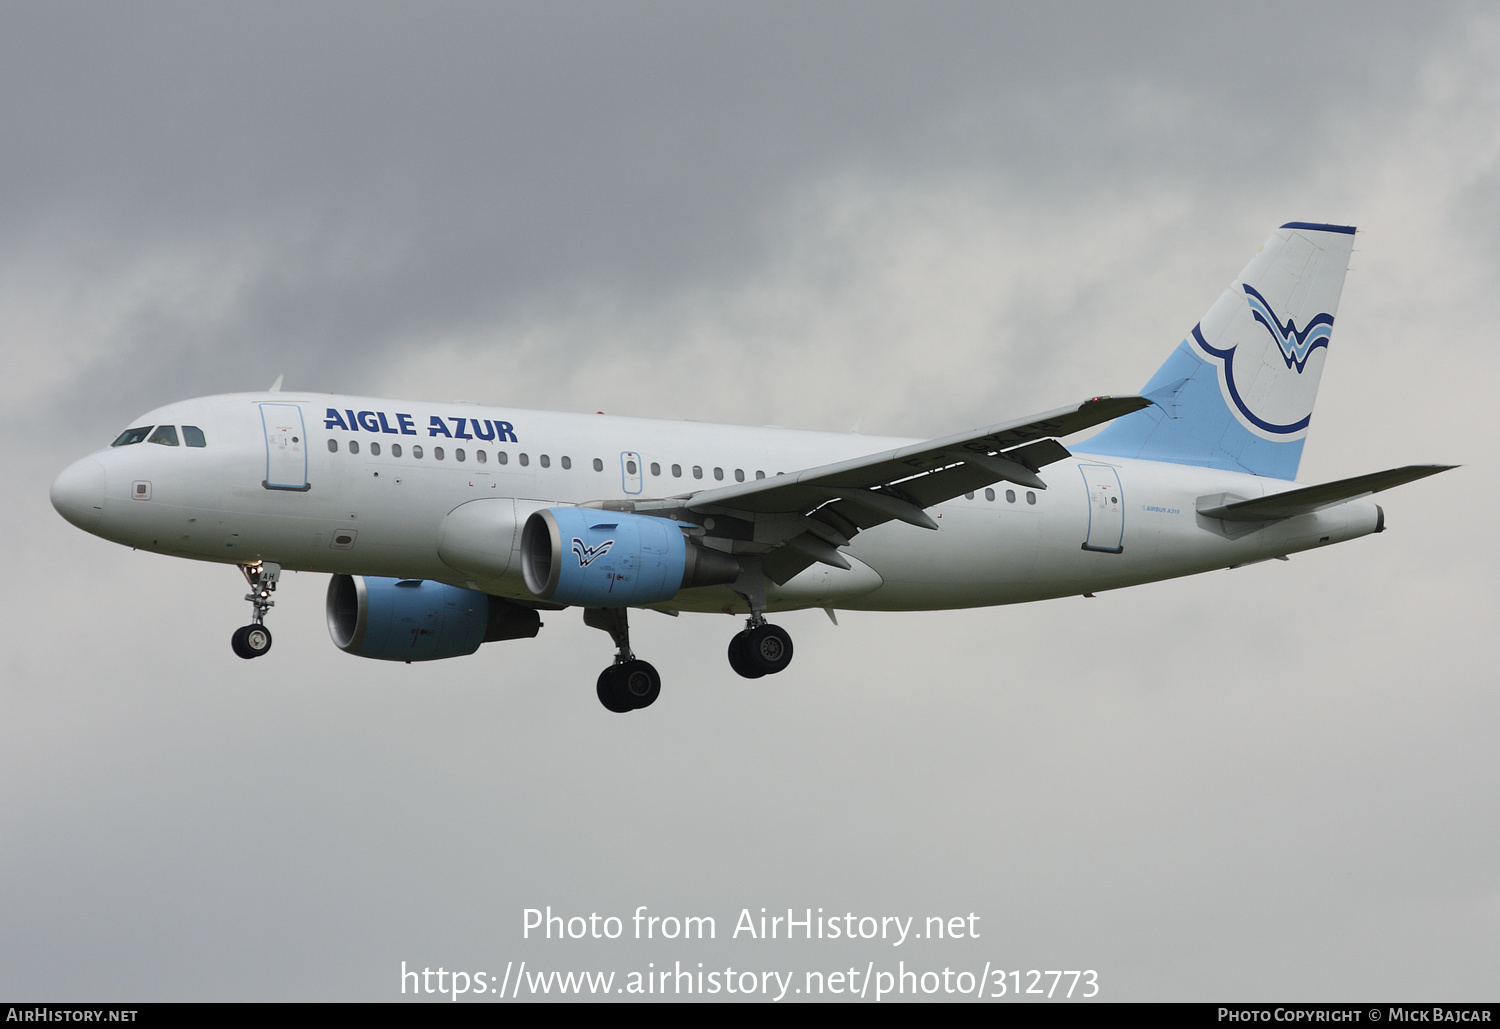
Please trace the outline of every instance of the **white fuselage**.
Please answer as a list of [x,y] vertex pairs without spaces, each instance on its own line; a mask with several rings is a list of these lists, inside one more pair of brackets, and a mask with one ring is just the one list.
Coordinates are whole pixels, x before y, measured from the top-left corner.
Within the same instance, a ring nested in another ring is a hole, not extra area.
[[[499,557],[485,574],[458,568],[439,555],[449,513],[474,500],[515,501],[518,522],[540,507],[664,498],[893,449],[911,440],[827,433],[304,394],[270,393],[210,397],[173,404],[145,415],[134,425],[194,426],[202,430],[205,446],[139,444],[110,447],[81,460],[59,477],[53,500],[70,521],[108,540],[164,554],[227,563],[274,562],[287,569],[436,580],[521,600],[531,599],[517,561]],[[1294,487],[1290,482],[1193,466],[1078,454],[1042,468],[1045,492],[1005,483],[929,508],[937,533],[895,520],[860,533],[844,551],[850,571],[817,563],[767,595],[772,611],[811,606],[887,610],[939,609],[1005,604],[1093,592],[1251,562],[1365,535],[1378,527],[1376,505],[1360,499],[1248,531],[1197,514],[1199,498],[1223,493],[1247,500]],[[725,586],[687,590],[656,607],[677,610],[746,610],[743,600]],[[519,531],[495,547],[519,548]]]

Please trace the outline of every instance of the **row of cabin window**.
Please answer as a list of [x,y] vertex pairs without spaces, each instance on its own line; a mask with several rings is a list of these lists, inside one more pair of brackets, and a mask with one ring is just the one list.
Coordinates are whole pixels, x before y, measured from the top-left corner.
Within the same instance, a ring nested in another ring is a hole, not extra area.
[[[502,450],[496,452],[496,462],[503,465],[509,463],[509,452]],[[348,440],[347,447],[350,454],[360,454],[360,441]],[[411,445],[411,457],[420,459],[425,455],[422,445]],[[483,464],[488,462],[487,451],[477,449],[474,454],[477,463]],[[394,443],[390,445],[390,456],[403,457],[402,444]],[[639,469],[636,461],[627,459],[626,472],[631,475],[638,474]],[[380,442],[370,442],[368,445],[371,455],[380,456],[382,451]],[[442,446],[432,447],[434,460],[445,460],[445,451]],[[703,479],[704,467],[695,465],[690,469],[693,479]],[[649,465],[651,476],[662,475],[662,466],[656,461]],[[463,462],[467,457],[465,449],[455,448],[453,456],[456,461]],[[550,467],[552,458],[544,453],[537,458],[542,468]],[[327,443],[329,452],[338,453],[340,448],[338,440],[330,438]],[[715,480],[722,481],[726,475],[722,467],[713,467],[712,472]],[[674,464],[670,468],[672,477],[680,478],[683,474],[682,465]],[[529,454],[522,452],[517,455],[518,464],[528,466],[530,462]],[[735,482],[745,482],[746,473],[743,469],[734,469]],[[572,469],[571,457],[563,456],[558,460],[563,469]],[[592,462],[595,472],[601,472],[605,469],[602,459],[594,458]],[[765,479],[766,473],[761,470],[755,470],[755,479]]]
[[[672,464],[669,469],[673,478],[681,478],[683,474],[683,466],[676,464]],[[649,466],[650,474],[658,477],[662,475],[662,466],[657,462],[651,462]],[[712,472],[713,478],[717,481],[722,481],[725,477],[725,470],[721,467],[713,467]],[[691,469],[691,474],[694,479],[702,479],[704,475],[704,467],[695,465]],[[737,468],[732,471],[736,482],[745,482],[746,472],[742,469]],[[626,470],[628,474],[637,474],[636,461],[626,459]],[[754,479],[766,479],[766,473],[762,470],[755,470]]]
[[[403,444],[393,443],[389,445],[390,457],[403,457]],[[433,458],[440,461],[445,459],[446,453],[444,447],[436,446],[431,448]],[[369,442],[368,447],[371,455],[379,457],[382,453],[381,442]],[[424,448],[420,445],[412,445],[410,449],[412,459],[424,458]],[[359,440],[349,440],[347,444],[348,453],[360,454],[361,448]],[[474,456],[477,463],[483,464],[488,462],[487,451],[475,450]],[[464,448],[456,448],[453,453],[454,460],[463,462],[468,458]],[[505,451],[498,451],[496,455],[497,464],[509,463],[509,454]],[[338,453],[340,448],[338,440],[330,438],[327,445],[330,453]],[[518,457],[518,463],[525,467],[530,464],[529,454],[521,453]],[[538,463],[543,467],[551,467],[550,455],[541,455]],[[571,457],[560,457],[561,468],[572,469]],[[602,470],[602,462],[595,460],[596,470]]]
[[[1005,498],[1008,503],[1015,503],[1017,499],[1016,492],[1012,489],[1005,489]],[[986,488],[983,492],[986,500],[992,502],[996,500],[996,491],[992,488]],[[1034,506],[1037,502],[1036,492],[1028,490],[1025,495],[1026,502]],[[965,494],[965,499],[971,500],[975,499],[976,493],[970,492]]]
[[[502,465],[510,462],[510,453],[496,449],[495,460]],[[635,475],[639,468],[633,460],[625,458],[625,474]],[[483,450],[475,450],[473,459],[482,465],[489,460]],[[390,456],[397,459],[401,454],[401,444],[393,442],[390,446]],[[552,467],[552,458],[542,454],[536,462],[544,468]],[[1005,502],[1012,505],[1016,500],[1016,489],[1006,489]],[[422,459],[422,446],[415,443],[410,452],[414,459]],[[360,440],[350,440],[350,454],[355,455],[360,452]],[[443,461],[444,456],[443,447],[433,447],[432,458]],[[735,467],[735,482],[740,483],[746,479],[744,469]],[[661,462],[651,461],[651,475],[661,475]],[[529,465],[531,458],[523,452],[515,458],[523,466]],[[329,453],[339,453],[339,440],[329,440]],[[672,465],[672,478],[682,478],[682,465]],[[703,465],[693,465],[693,478],[703,478]],[[1033,505],[1037,500],[1037,493],[1027,489],[1026,502]],[[995,500],[995,490],[986,487],[983,498],[989,501]],[[572,468],[573,458],[558,458],[563,468]],[[594,471],[604,471],[604,461],[594,457]],[[455,460],[466,460],[461,446],[452,453]],[[723,481],[724,468],[714,468],[714,480]],[[380,443],[370,443],[372,456],[380,456]],[[755,469],[754,478],[765,478],[765,472]],[[974,493],[965,493],[965,499],[974,499]],[[172,426],[161,426],[167,430]]]
[[[179,439],[176,427],[171,425],[162,425],[153,427],[149,426],[128,429],[117,438],[110,446],[114,447],[127,446],[145,442],[174,447],[179,445]],[[200,427],[185,424],[182,428],[182,439],[188,447],[199,448],[207,447],[205,437]]]

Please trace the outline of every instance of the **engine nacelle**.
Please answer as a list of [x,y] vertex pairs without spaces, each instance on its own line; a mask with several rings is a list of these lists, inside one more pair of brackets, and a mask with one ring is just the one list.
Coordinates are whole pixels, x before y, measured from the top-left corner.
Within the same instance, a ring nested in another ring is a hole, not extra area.
[[534,637],[542,626],[536,610],[482,593],[427,580],[407,580],[337,574],[331,579],[325,603],[330,634],[340,650],[359,656],[382,660],[425,661],[473,654],[483,642]]
[[560,604],[593,607],[621,607],[654,603],[669,599],[685,588],[732,583],[739,576],[739,563],[731,556],[687,542],[678,523],[669,519],[585,508],[547,508],[531,514],[523,529],[521,551],[523,576],[528,589],[538,598]]

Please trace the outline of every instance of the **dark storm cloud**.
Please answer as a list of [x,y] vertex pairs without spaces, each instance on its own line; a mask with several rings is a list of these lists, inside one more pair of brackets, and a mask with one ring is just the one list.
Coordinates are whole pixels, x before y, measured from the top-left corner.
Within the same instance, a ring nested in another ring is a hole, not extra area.
[[[296,381],[354,389],[362,381],[350,358],[375,357],[413,333],[550,311],[588,288],[644,296],[737,273],[764,253],[766,214],[806,182],[853,167],[916,181],[966,171],[1002,176],[1018,190],[1099,189],[1100,153],[1110,154],[1106,188],[1127,196],[1132,186],[1184,166],[1227,187],[1273,166],[1290,175],[1309,165],[1342,106],[1390,96],[1410,74],[1417,42],[1445,30],[1445,20],[1396,6],[1262,6],[1238,20],[1192,4],[1160,7],[841,4],[286,5],[77,4],[7,6],[0,52],[1,228],[11,240],[108,272],[143,254],[189,248],[205,266],[249,264],[224,325],[188,324],[155,309],[114,348],[110,379],[170,379],[198,389],[238,388],[289,370]],[[203,366],[229,358],[249,382],[212,381]]]

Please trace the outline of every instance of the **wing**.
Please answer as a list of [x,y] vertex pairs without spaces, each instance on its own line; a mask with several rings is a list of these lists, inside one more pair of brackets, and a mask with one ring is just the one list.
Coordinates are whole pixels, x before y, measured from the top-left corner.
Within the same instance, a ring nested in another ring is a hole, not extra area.
[[1039,469],[1071,455],[1055,438],[1079,432],[1150,405],[1143,397],[1099,397],[1035,416],[775,477],[711,489],[664,500],[630,503],[632,510],[666,514],[703,525],[708,535],[729,541],[735,552],[761,552],[766,576],[781,584],[815,561],[849,569],[849,562],[838,552],[860,531],[895,519],[931,530],[939,526],[923,509],[1005,479],[1035,489],[1047,489]]

